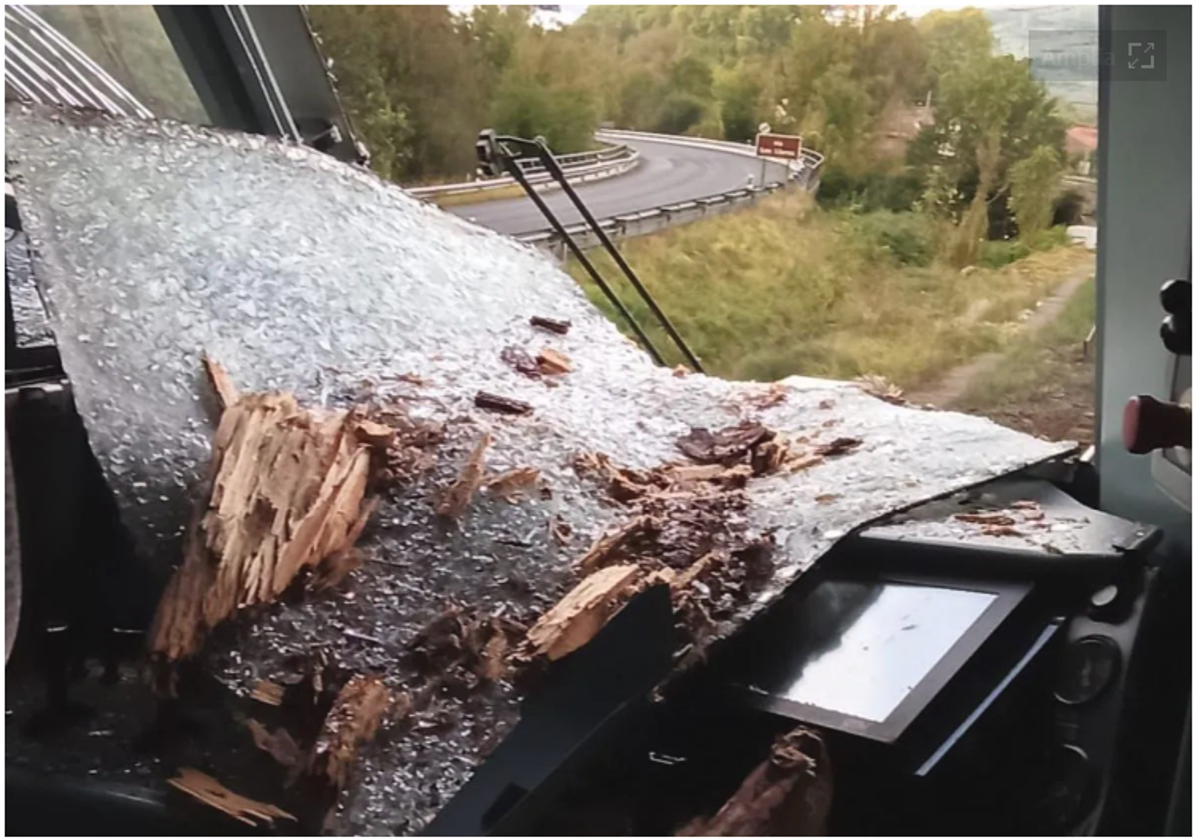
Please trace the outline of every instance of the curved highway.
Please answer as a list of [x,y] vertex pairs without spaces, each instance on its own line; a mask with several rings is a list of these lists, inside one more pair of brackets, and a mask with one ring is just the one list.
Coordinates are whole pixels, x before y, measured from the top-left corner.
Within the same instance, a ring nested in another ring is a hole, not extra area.
[[[606,180],[576,185],[577,193],[597,219],[642,211],[662,205],[684,202],[745,187],[751,175],[757,185],[763,164],[754,158],[713,148],[692,147],[642,139],[630,140],[622,138],[622,142],[636,149],[641,155],[641,164],[631,172]],[[451,206],[448,211],[503,234],[516,235],[546,230],[550,226],[533,202],[524,197]],[[580,224],[584,220],[561,189],[540,194],[564,225]],[[784,181],[787,167],[777,163],[767,163],[767,181]]]

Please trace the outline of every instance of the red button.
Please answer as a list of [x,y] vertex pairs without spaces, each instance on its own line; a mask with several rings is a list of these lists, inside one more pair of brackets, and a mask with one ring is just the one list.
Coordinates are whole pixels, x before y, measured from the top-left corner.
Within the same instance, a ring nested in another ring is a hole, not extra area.
[[1147,454],[1156,450],[1175,447],[1191,448],[1191,408],[1161,401],[1149,396],[1143,395],[1131,398],[1125,407],[1123,421],[1123,436],[1126,449],[1133,454]]

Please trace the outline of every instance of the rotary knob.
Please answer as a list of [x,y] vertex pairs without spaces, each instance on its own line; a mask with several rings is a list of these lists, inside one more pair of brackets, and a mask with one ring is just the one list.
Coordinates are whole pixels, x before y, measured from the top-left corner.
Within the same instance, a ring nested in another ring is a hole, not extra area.
[[1126,449],[1133,454],[1147,454],[1156,450],[1180,447],[1191,450],[1191,411],[1190,406],[1162,402],[1150,396],[1142,395],[1131,398],[1125,408],[1123,420],[1123,436]]
[[1170,353],[1183,356],[1190,356],[1191,346],[1191,317],[1192,313],[1190,281],[1177,279],[1168,281],[1160,289],[1160,302],[1167,315],[1160,328],[1160,336],[1164,346]]

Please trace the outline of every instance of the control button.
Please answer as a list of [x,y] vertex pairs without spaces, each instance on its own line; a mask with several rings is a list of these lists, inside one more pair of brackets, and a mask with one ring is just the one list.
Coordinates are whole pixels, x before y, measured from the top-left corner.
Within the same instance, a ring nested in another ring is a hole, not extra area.
[[1147,454],[1156,450],[1177,447],[1191,449],[1191,411],[1189,407],[1163,402],[1150,396],[1142,395],[1130,399],[1125,408],[1123,420],[1123,436],[1126,449],[1132,454]]
[[1111,607],[1117,600],[1121,590],[1115,585],[1107,585],[1096,591],[1090,599],[1092,611],[1101,611]]
[[1190,315],[1192,311],[1190,281],[1179,279],[1166,281],[1160,291],[1160,300],[1162,307],[1169,315]]
[[1119,673],[1122,657],[1120,648],[1111,638],[1096,635],[1085,637],[1074,642],[1066,649],[1054,696],[1062,703],[1073,706],[1083,705],[1099,697]]
[[1179,315],[1172,314],[1167,316],[1163,321],[1160,327],[1160,337],[1166,350],[1174,355],[1191,356],[1191,314]]
[[1085,751],[1078,746],[1069,744],[1060,744],[1045,761],[1042,768],[1046,781],[1046,791],[1034,810],[1038,817],[1038,829],[1035,834],[1050,835],[1069,834],[1096,804],[1099,790],[1097,770]]

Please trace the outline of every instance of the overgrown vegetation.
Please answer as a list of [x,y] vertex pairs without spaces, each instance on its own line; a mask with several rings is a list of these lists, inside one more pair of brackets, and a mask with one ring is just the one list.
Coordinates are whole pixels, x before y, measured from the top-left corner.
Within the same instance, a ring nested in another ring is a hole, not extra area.
[[[930,256],[930,235],[910,213],[901,229],[884,213],[861,216],[848,211],[821,211],[803,194],[791,194],[768,199],[758,207],[623,243],[629,261],[711,373],[725,377],[769,381],[797,373],[843,379],[866,374],[881,375],[906,388],[920,386],[969,358],[1005,347],[1015,319],[1058,285],[1066,271],[1088,264],[1092,256],[1075,247],[1053,247],[996,270],[982,268],[965,275]],[[682,360],[637,295],[616,281],[619,295],[673,365]],[[597,305],[616,318],[603,296],[576,264],[568,268]],[[591,253],[606,278],[620,278],[614,266],[597,252]]]
[[475,6],[465,15],[441,6],[317,6],[309,8],[351,114],[373,152],[374,167],[385,176],[408,183],[465,177],[473,170],[473,138],[482,127],[528,136],[543,134],[558,153],[584,149],[598,125],[749,141],[764,122],[774,130],[802,134],[807,145],[826,154],[823,203],[872,210],[909,211],[916,205],[943,220],[944,254],[960,267],[978,261],[984,240],[1013,236],[1024,217],[1027,237],[1044,228],[1047,197],[1028,188],[1053,184],[1064,166],[1062,110],[1028,71],[1027,61],[995,54],[988,19],[977,9],[930,13],[913,22],[891,7],[849,6],[594,6],[569,27],[550,31],[535,24],[530,6]]
[[[568,28],[547,30],[534,23],[532,6],[473,6],[467,15],[431,6],[309,7],[352,116],[374,153],[374,166],[382,175],[408,183],[464,178],[473,169],[473,138],[484,126],[523,136],[543,135],[560,154],[586,148],[599,125],[750,141],[764,122],[776,131],[794,133],[826,156],[817,209],[803,196],[781,196],[751,210],[626,243],[628,256],[714,373],[767,380],[797,373],[844,378],[872,372],[912,388],[971,356],[1003,347],[1011,321],[1061,279],[1063,268],[1091,258],[1068,246],[1063,225],[1077,220],[1079,200],[1057,195],[1065,166],[1063,109],[1030,74],[1027,61],[995,54],[989,20],[977,9],[930,13],[913,22],[889,6],[593,6]],[[622,295],[644,325],[651,323],[644,304]],[[606,309],[598,289],[588,291]]]

